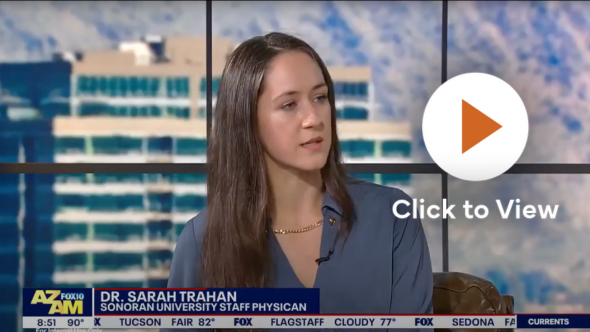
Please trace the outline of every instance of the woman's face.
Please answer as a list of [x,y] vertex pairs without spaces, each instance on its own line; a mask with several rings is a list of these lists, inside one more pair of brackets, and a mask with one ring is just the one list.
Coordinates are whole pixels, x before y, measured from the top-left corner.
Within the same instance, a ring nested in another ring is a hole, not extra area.
[[328,89],[319,65],[308,55],[302,52],[288,52],[279,55],[272,60],[268,67],[264,77],[263,90],[259,97],[257,114],[258,118],[258,128],[263,146],[267,155],[267,162],[274,163],[283,168],[290,168],[305,171],[319,170],[325,165],[331,146],[331,108],[328,98]]

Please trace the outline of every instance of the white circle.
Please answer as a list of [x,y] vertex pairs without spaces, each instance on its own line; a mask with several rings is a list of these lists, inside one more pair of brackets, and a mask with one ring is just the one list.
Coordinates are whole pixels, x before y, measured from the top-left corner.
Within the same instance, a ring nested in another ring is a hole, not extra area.
[[[482,181],[494,178],[504,173],[517,162],[525,148],[528,137],[529,124],[525,106],[518,94],[509,84],[494,76],[482,73],[470,73],[457,76],[449,80],[437,89],[431,97],[425,109],[422,126],[424,141],[428,152],[436,164],[449,174],[460,179],[470,181]],[[462,147],[462,111],[463,100],[502,126],[463,154]]]

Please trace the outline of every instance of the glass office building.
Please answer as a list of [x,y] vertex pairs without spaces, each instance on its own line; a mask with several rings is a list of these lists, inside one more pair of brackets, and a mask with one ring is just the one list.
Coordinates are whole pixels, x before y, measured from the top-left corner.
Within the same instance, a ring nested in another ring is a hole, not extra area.
[[[127,43],[125,49],[81,54],[62,54],[53,61],[44,63],[0,64],[0,162],[113,163],[202,163],[206,161],[205,70],[200,55],[178,45],[189,42],[199,42],[200,38],[172,38],[163,40]],[[1,250],[0,282],[3,289],[14,290],[0,299],[0,319],[5,325],[0,331],[17,331],[19,323],[13,319],[20,308],[20,286],[41,287],[53,285],[61,287],[165,287],[176,238],[186,222],[206,206],[206,176],[202,174],[39,174],[17,175],[7,174],[0,177],[0,201],[9,203],[0,205],[0,238],[6,245]],[[369,68],[330,68],[336,91],[339,131],[345,161],[355,163],[410,162],[411,149],[409,124],[372,121],[373,95]],[[357,174],[365,180],[409,189],[410,175],[384,174]],[[230,42],[215,41],[215,55],[234,49]],[[214,72],[213,90],[214,102],[221,72]]]
[[[18,331],[21,322],[16,319],[21,307],[21,289],[24,285],[52,286],[54,253],[52,249],[53,237],[48,235],[53,225],[54,208],[51,199],[53,195],[52,176],[37,174],[0,174],[0,240],[3,244],[0,249],[0,287],[3,291],[0,299],[0,331]],[[0,121],[0,162],[53,162],[53,157],[50,149],[53,138],[51,121],[28,120],[26,121]]]
[[23,208],[21,204],[22,187],[20,179],[23,175],[13,174],[0,174],[0,180],[2,184],[0,187],[0,199],[2,203],[0,206],[0,240],[4,244],[0,249],[0,260],[2,263],[0,267],[0,287],[3,291],[0,297],[0,321],[7,322],[9,328],[16,331],[17,323],[15,319],[18,309],[21,305],[20,299],[21,293],[20,289],[24,283],[23,268],[24,247],[23,234]]
[[[96,116],[119,117],[166,117],[189,118],[190,114],[189,101],[188,103],[190,81],[189,77],[150,77],[132,76],[126,77],[89,75],[80,75],[77,77],[76,96],[82,101],[78,106],[78,115],[91,117]],[[141,98],[147,101],[160,99],[176,101],[165,105],[155,102],[151,105],[147,103],[137,104],[131,99],[126,106],[124,100],[117,102],[108,99],[119,99],[127,98],[132,99]],[[184,99],[185,103],[176,102]]]

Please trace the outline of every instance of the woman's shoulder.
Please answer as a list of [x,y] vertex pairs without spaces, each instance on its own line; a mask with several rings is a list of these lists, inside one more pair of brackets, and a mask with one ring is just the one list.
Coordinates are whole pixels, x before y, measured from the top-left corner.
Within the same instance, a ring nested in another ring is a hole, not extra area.
[[193,241],[200,247],[205,231],[207,220],[207,208],[204,208],[195,216],[188,221],[180,235],[179,240],[185,235],[185,237],[190,237],[190,240]]
[[175,253],[177,256],[181,256],[188,260],[196,260],[200,252],[202,242],[205,231],[207,219],[207,210],[205,209],[200,211],[197,215],[188,221],[179,235],[176,244]]
[[369,182],[358,180],[351,180],[347,182],[347,189],[356,208],[362,209],[368,207],[377,208],[381,207],[386,208],[391,211],[393,204],[399,201],[406,201],[411,204],[413,199],[405,192],[399,188],[381,185]]
[[199,214],[188,221],[179,235],[176,244],[169,274],[168,287],[177,288],[197,288],[199,284],[197,276],[198,266],[198,257],[200,253],[202,241],[206,225],[207,215],[206,210],[202,210]]
[[371,234],[378,233],[389,233],[393,234],[402,233],[408,224],[412,227],[421,227],[421,223],[419,218],[414,218],[411,214],[413,202],[412,198],[405,192],[399,188],[391,187],[367,182],[357,181],[352,181],[346,185],[354,206],[355,219],[357,224],[357,231],[362,232],[362,229]]

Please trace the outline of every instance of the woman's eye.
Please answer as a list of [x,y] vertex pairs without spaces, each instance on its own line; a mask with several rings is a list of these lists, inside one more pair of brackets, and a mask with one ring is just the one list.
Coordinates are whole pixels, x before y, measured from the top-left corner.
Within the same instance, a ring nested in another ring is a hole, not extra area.
[[293,102],[289,102],[291,103],[287,103],[282,106],[282,109],[289,110],[295,107],[295,103]]
[[316,99],[315,100],[319,102],[324,102],[327,98],[327,96],[323,95],[316,97]]

